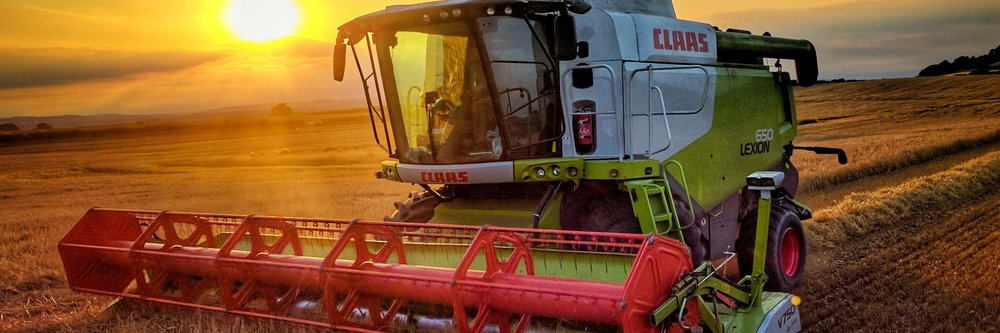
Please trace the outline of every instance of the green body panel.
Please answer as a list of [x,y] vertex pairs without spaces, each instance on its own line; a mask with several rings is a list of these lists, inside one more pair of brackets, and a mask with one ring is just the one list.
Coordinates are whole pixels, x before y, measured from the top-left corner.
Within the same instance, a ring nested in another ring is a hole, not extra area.
[[[551,158],[547,159],[541,159],[519,160],[514,160],[514,182],[545,181],[576,180],[582,179],[584,175],[584,162],[582,158]],[[537,171],[539,168],[545,171],[545,176],[538,178]],[[577,170],[576,176],[572,176],[570,172],[571,168]],[[552,171],[557,168],[560,170],[557,176]]]
[[[662,234],[680,229],[670,227],[676,223],[672,213],[672,203],[668,189],[662,179],[656,184],[650,182],[660,178],[660,167],[657,161],[649,160],[605,161],[584,161],[578,158],[548,159],[515,161],[515,180],[530,182],[549,181],[554,179],[578,181],[582,179],[622,180],[637,179],[625,182],[628,184],[645,184],[634,186],[644,187],[645,198],[652,195],[654,208],[646,202],[640,203],[633,202],[633,210],[653,211],[655,216],[646,218],[637,214],[645,234],[651,232]],[[434,217],[428,222],[442,224],[471,225],[476,226],[485,224],[504,227],[533,228],[532,222],[539,199],[527,197],[499,200],[483,200],[467,198],[456,198],[450,201],[443,202],[434,208]],[[560,229],[559,211],[564,192],[558,192],[551,198],[540,215],[538,227],[546,229]],[[566,170],[576,167],[579,172],[578,176],[571,178]],[[384,162],[386,175],[396,166],[391,162]],[[546,176],[538,178],[534,171],[539,168],[546,170]],[[553,176],[551,170],[558,166],[562,172],[557,176]],[[681,239],[678,231],[675,238]],[[654,194],[649,191],[660,191]]]
[[[661,179],[659,185],[650,185],[660,188],[666,200],[670,200],[669,189],[663,189],[662,173],[657,161],[652,160],[598,161],[585,161],[581,158],[553,158],[514,161],[515,182],[577,181],[583,180],[619,180],[628,181],[632,179],[647,183],[652,180]],[[429,222],[439,224],[470,225],[474,226],[485,225],[520,228],[533,228],[532,221],[539,202],[539,198],[524,197],[499,200],[485,200],[459,197],[441,203],[434,208],[434,216]],[[545,229],[560,229],[560,209],[564,192],[555,193],[541,212],[538,227]],[[657,233],[664,234],[668,230],[672,220],[666,205],[672,206],[672,201],[666,202],[660,200],[656,209],[659,228],[665,231]],[[394,161],[384,161],[382,173],[389,180],[400,181],[396,169],[398,163]],[[644,232],[655,230],[650,225],[652,219],[640,218]],[[538,168],[545,170],[547,175],[541,177],[535,175]],[[557,166],[562,172],[554,177],[551,170]],[[570,176],[568,170],[575,167],[578,172],[576,176]],[[571,185],[564,185],[564,189],[571,187]]]
[[[616,283],[624,283],[635,260],[635,255],[629,254],[591,252],[547,249],[532,249],[535,275],[581,280]],[[406,265],[449,268],[455,269],[468,249],[468,245],[442,242],[430,240],[426,242],[405,242]],[[323,258],[332,250],[337,239],[316,237],[300,237],[304,256]],[[481,254],[474,260],[471,270],[485,271],[485,260]],[[354,245],[346,247],[340,258],[344,260],[353,260],[355,256]],[[244,238],[234,249],[240,251],[250,251],[249,238]],[[513,249],[507,247],[497,247],[498,257],[508,258]],[[367,245],[375,252],[382,247],[385,242],[369,240]],[[224,241],[232,234],[218,234],[217,241]],[[277,241],[277,237],[264,235],[268,241]],[[287,247],[285,255],[292,255],[291,247]],[[524,274],[524,267],[520,266],[519,273]],[[394,263],[398,259],[394,257],[389,260]]]
[[380,164],[382,164],[382,176],[385,179],[398,182],[403,182],[399,177],[397,168],[398,162],[396,161],[384,161]]
[[[517,160],[513,161],[514,169],[513,178],[515,182],[577,181],[584,179],[595,180],[624,180],[656,177],[660,175],[657,161],[649,160],[634,160],[616,161],[598,160],[586,161],[582,158],[556,158]],[[389,180],[399,182],[407,182],[399,178],[397,167],[399,162],[395,161],[382,161],[381,177]],[[545,171],[545,176],[538,176],[537,172],[538,168]],[[559,170],[558,174],[554,174],[553,170]],[[571,174],[575,168],[576,175]]]
[[660,175],[659,162],[654,160],[597,161],[599,160],[594,160],[585,162],[586,179],[597,180],[620,180],[641,179],[645,178],[656,177]]
[[[622,180],[646,178],[659,176],[660,172],[657,161],[649,160],[626,160],[622,161],[612,160],[585,160],[581,158],[552,158],[546,159],[514,160],[514,182],[530,182],[568,180]],[[546,176],[538,177],[536,173],[539,168],[546,170]],[[559,167],[561,173],[557,176],[553,176],[551,170],[555,167]],[[580,172],[575,176],[571,176],[568,171],[571,168],[575,168]]]
[[468,225],[477,226],[486,225],[521,228],[530,228],[537,200],[532,198],[511,199],[490,201],[464,198],[457,198],[451,201],[443,202],[434,209],[434,217],[428,222],[439,224]]
[[[715,105],[711,131],[669,158],[682,164],[687,170],[687,180],[690,185],[689,192],[695,202],[706,208],[715,207],[727,198],[745,187],[745,177],[753,172],[770,169],[781,161],[784,146],[792,141],[796,131],[794,109],[787,112],[774,112],[785,109],[784,86],[775,80],[771,72],[761,69],[737,68],[718,68]],[[773,136],[768,145],[768,152],[741,156],[745,144],[756,144],[756,132],[761,129],[773,129]],[[678,177],[674,170],[670,170],[671,176]]]
[[548,204],[542,212],[539,223],[539,228],[546,229],[561,229],[560,216],[560,211],[564,192],[561,191],[553,196]]
[[767,252],[768,239],[768,235],[770,227],[771,201],[772,202],[769,191],[761,191],[761,197],[758,202],[757,219],[756,223],[753,264],[750,276],[743,278],[749,281],[752,296],[751,305],[755,305],[760,303],[760,296],[765,284],[767,280],[767,274],[764,272]]
[[[722,328],[722,332],[757,332],[768,313],[775,310],[777,306],[791,297],[789,293],[769,292],[762,292],[760,306],[742,307],[733,310],[723,306],[714,307],[718,310],[718,320]],[[711,307],[711,303],[707,306]]]
[[[470,225],[475,226],[485,225],[521,228],[533,228],[532,223],[539,199],[527,197],[513,199],[497,200],[480,200],[460,198],[439,204],[434,210],[434,216],[429,222],[439,224]],[[562,190],[552,196],[542,211],[539,218],[538,227],[544,229],[560,229],[560,211],[563,194]]]

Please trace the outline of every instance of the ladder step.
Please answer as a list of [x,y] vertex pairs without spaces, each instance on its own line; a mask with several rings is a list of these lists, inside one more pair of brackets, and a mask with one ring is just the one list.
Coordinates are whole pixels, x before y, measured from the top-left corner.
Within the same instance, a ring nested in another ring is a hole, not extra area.
[[657,222],[669,221],[672,219],[672,215],[668,214],[663,214],[665,215],[657,215],[653,216],[653,220]]
[[643,189],[645,189],[646,194],[650,196],[659,194],[663,194],[663,188],[658,186],[647,186]]

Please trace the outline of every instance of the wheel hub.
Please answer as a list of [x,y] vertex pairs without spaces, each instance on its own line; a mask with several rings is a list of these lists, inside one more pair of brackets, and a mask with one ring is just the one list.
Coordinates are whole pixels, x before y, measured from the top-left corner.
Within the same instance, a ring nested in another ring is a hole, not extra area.
[[800,248],[800,238],[793,228],[786,228],[783,232],[781,237],[780,256],[780,262],[782,270],[786,276],[791,277],[797,273],[799,268]]

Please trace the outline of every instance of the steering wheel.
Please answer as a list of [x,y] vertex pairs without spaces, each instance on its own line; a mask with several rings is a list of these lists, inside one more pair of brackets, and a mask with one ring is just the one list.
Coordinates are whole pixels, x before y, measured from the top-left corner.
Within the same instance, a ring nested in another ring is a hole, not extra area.
[[447,99],[443,98],[439,98],[430,106],[429,110],[435,115],[440,117],[445,120],[447,120],[456,107],[456,104]]

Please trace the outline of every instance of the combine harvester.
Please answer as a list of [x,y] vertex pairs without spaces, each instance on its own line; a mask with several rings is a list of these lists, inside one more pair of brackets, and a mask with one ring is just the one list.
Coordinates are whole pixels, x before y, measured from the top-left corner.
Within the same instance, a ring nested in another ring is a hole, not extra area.
[[467,332],[624,331],[798,332],[798,298],[787,293],[803,279],[806,249],[801,220],[810,218],[810,210],[792,199],[799,178],[790,160],[794,148],[836,154],[846,163],[843,150],[793,146],[796,120],[789,73],[771,71],[762,58],[794,59],[799,85],[810,86],[817,78],[816,52],[809,41],[760,36],[676,19],[671,1],[626,1],[456,0],[387,8],[342,25],[334,52],[334,77],[343,80],[348,48],[362,77],[376,143],[392,157],[376,175],[392,181],[420,184],[426,191],[412,194],[383,222],[102,209],[89,210],[58,245],[72,290],[354,331],[435,330]]

